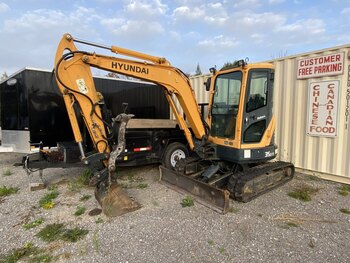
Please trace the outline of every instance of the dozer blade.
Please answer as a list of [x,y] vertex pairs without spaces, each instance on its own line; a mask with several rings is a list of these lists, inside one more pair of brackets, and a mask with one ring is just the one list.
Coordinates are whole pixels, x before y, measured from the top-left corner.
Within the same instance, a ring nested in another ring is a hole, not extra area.
[[168,169],[160,165],[160,181],[164,183],[171,188],[181,193],[190,194],[198,202],[214,210],[223,214],[227,213],[229,209],[229,192],[226,190],[219,189],[215,187],[180,173],[173,170]]
[[126,192],[122,188],[118,183],[112,183],[110,187],[106,187],[104,182],[100,182],[97,186],[95,190],[95,197],[99,203],[102,208],[104,214],[109,217],[114,217],[122,215],[126,213],[132,212],[142,207],[138,203],[128,196]]

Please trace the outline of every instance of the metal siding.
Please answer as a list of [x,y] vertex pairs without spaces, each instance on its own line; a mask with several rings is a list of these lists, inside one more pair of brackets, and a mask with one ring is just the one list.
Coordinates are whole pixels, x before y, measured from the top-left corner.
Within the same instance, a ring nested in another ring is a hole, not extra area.
[[[277,119],[276,134],[276,142],[279,148],[279,152],[278,159],[293,162],[296,167],[304,171],[332,180],[350,183],[350,122],[348,129],[345,129],[345,120],[346,100],[347,80],[349,63],[350,45],[343,45],[345,46],[336,47],[308,53],[276,59],[271,61],[275,66],[275,82],[273,111]],[[310,82],[327,80],[340,80],[338,99],[337,134],[336,138],[308,136],[306,132],[307,120],[308,91]],[[301,58],[314,57],[335,53],[344,51],[344,71],[342,75],[303,79],[298,80],[296,77],[297,65],[297,60]],[[209,102],[209,92],[206,92],[203,84],[209,75],[190,77],[191,83],[195,91],[198,102]]]
[[[277,118],[278,123],[276,133],[277,144],[279,145],[280,152],[279,159],[293,162],[297,168],[310,170],[315,172],[328,174],[350,178],[349,171],[349,159],[350,155],[349,138],[349,130],[344,130],[347,81],[347,71],[349,63],[346,55],[344,61],[344,73],[341,75],[326,77],[312,78],[300,80],[296,79],[297,60],[301,58],[311,57],[330,54],[337,52],[344,52],[348,55],[349,46],[344,46],[338,49],[329,49],[314,53],[304,54],[297,56],[278,59],[270,62],[274,63],[276,72],[275,77],[274,112]],[[306,133],[307,115],[308,91],[310,83],[314,81],[323,81],[326,80],[340,80],[337,123],[338,134],[335,138],[309,136]]]

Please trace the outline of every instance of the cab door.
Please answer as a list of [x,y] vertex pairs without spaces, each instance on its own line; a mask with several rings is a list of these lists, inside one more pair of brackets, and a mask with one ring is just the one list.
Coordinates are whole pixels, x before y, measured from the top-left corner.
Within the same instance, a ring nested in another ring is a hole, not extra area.
[[273,78],[274,74],[272,69],[251,69],[248,74],[246,94],[245,101],[245,105],[243,113],[242,132],[242,144],[253,144],[261,142],[263,136],[272,118],[272,108],[273,86]]

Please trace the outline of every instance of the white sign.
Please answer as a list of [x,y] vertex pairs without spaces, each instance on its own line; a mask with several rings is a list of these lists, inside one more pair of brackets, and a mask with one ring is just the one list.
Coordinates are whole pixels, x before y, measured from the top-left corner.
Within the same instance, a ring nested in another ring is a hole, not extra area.
[[328,76],[337,75],[343,74],[344,60],[344,51],[339,53],[335,53],[321,56],[317,57],[310,57],[297,60],[297,79],[311,78],[316,77]]
[[308,113],[307,134],[315,136],[326,136],[335,137],[337,133],[338,100],[339,80],[333,80],[331,81],[326,81],[314,82],[310,83],[309,90]]
[[86,94],[88,93],[88,88],[86,84],[84,79],[77,79],[76,81],[78,88],[81,93]]

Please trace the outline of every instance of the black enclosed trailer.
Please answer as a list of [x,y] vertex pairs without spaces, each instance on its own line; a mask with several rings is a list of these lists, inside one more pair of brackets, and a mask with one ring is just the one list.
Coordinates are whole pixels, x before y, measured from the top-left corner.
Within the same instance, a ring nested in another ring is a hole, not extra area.
[[[37,151],[39,146],[43,148],[58,148],[64,152],[64,162],[52,162],[48,159],[43,159],[41,153],[28,155],[27,162],[27,168],[61,167],[76,166],[80,162],[79,155],[66,109],[52,72],[48,71],[29,68],[25,68],[0,83],[2,142],[1,150],[28,153],[33,149]],[[183,133],[174,120],[169,119],[170,109],[162,88],[152,83],[104,77],[94,77],[96,89],[104,96],[107,108],[112,111],[112,115],[115,116],[125,111],[125,103],[129,104],[125,113],[135,114],[134,118],[129,121],[126,132],[126,149],[117,160],[119,166],[132,166],[152,163],[165,162],[170,165],[188,153],[186,146],[187,142]],[[93,149],[83,122],[80,117],[80,128],[84,136],[85,148],[88,151]]]
[[[49,71],[28,68],[24,68],[0,83],[1,111],[2,147],[6,146],[11,147],[13,151],[20,152],[30,152],[30,143],[37,143],[42,142],[44,147],[51,147],[56,146],[57,142],[68,141],[72,141],[74,138],[64,103],[55,81],[53,74]],[[113,117],[124,111],[123,103],[128,103],[127,113],[133,113],[137,119],[169,119],[170,110],[162,89],[158,86],[151,83],[118,79],[105,77],[93,77],[97,90],[103,94],[107,107],[112,111]]]

